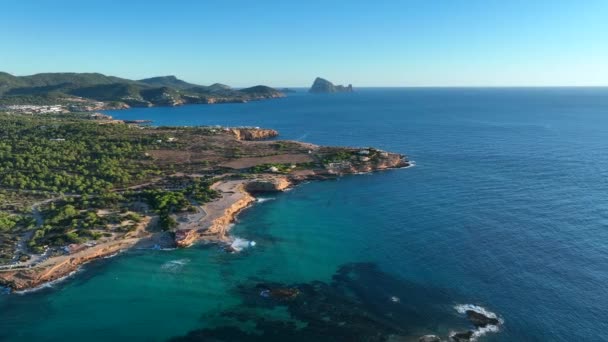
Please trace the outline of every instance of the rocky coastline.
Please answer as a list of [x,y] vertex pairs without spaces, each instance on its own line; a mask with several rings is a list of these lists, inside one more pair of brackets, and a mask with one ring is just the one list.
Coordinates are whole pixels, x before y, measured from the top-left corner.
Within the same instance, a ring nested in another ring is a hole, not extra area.
[[[282,192],[306,181],[334,179],[337,175],[327,172],[299,173],[291,177],[285,176],[268,175],[260,178],[244,180],[223,180],[214,184],[212,188],[221,192],[222,197],[202,206],[207,215],[199,222],[192,222],[180,225],[174,234],[174,245],[166,245],[162,247],[173,247],[186,248],[200,241],[222,243],[227,243],[229,228],[241,212],[256,202],[255,194]],[[20,291],[32,289],[67,276],[88,262],[113,255],[135,246],[158,246],[159,236],[141,232],[139,235],[98,245],[94,248],[90,248],[73,255],[53,258],[37,267],[0,272],[0,283],[14,291]],[[406,167],[408,163],[400,159],[393,160],[375,167],[352,168],[347,173],[352,174]],[[151,218],[145,218],[142,228],[151,224]]]
[[295,173],[291,175],[267,175],[254,179],[221,181],[213,185],[213,189],[220,191],[223,197],[213,202],[205,204],[202,208],[208,215],[198,223],[198,229],[184,225],[177,230],[175,236],[175,245],[182,248],[190,246],[200,240],[209,241],[226,242],[228,229],[235,220],[240,212],[256,202],[254,195],[258,194],[283,192],[303,182],[315,180],[323,180],[334,179],[340,175],[365,173],[406,167],[411,164],[404,159],[402,155],[396,154],[388,154],[386,161],[374,165],[352,166],[342,169],[339,173],[333,170],[317,171],[306,171]]
[[[220,130],[209,129],[211,136],[198,136],[225,144],[238,144],[240,149],[256,155],[249,157],[230,157],[227,162],[218,164],[222,173],[209,188],[220,195],[211,201],[192,207],[194,211],[173,214],[178,226],[170,232],[151,232],[156,229],[148,229],[157,223],[158,215],[145,216],[134,232],[93,243],[79,251],[49,258],[38,264],[0,270],[0,285],[15,291],[31,289],[67,276],[84,264],[96,259],[109,256],[136,246],[143,248],[177,247],[184,248],[201,241],[220,243],[229,243],[228,230],[241,211],[255,203],[255,195],[260,193],[281,192],[305,181],[333,179],[343,175],[365,173],[383,170],[407,167],[411,165],[405,156],[372,148],[348,148],[326,147],[291,141],[257,141],[279,136],[276,130],[256,128],[227,128]],[[158,151],[150,151],[150,158],[179,157],[181,152],[176,150]],[[264,155],[260,151],[284,151],[278,154]],[[193,178],[202,177],[196,174],[183,174],[179,177]],[[137,189],[144,185],[131,187]]]
[[149,225],[154,224],[154,220],[150,217],[146,217],[140,223],[136,233],[124,238],[101,243],[95,246],[70,255],[50,258],[40,264],[33,267],[5,270],[0,273],[0,285],[7,287],[13,291],[23,291],[39,287],[50,282],[56,281],[69,275],[76,271],[83,265],[94,260],[111,256],[136,245],[145,239],[150,239],[152,235],[144,231]]

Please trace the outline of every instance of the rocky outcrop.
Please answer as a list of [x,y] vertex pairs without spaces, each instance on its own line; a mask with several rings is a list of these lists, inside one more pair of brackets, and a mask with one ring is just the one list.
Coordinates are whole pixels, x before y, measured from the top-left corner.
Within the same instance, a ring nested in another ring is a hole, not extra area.
[[349,86],[336,85],[325,79],[317,77],[313,83],[313,84],[309,91],[311,93],[327,93],[348,92],[352,92],[353,88],[351,84],[347,85]]
[[197,235],[194,229],[180,229],[175,232],[175,244],[179,247],[183,248],[188,247],[196,241]]
[[230,132],[235,135],[238,140],[245,140],[249,141],[254,140],[261,140],[276,137],[279,135],[278,131],[272,129],[252,128],[231,128]]
[[479,328],[480,327],[485,327],[488,325],[497,325],[500,323],[498,319],[494,317],[489,317],[483,314],[473,310],[467,310],[466,315],[470,322],[475,326]]
[[406,167],[411,165],[408,159],[403,154],[391,153],[375,149],[363,149],[357,152],[351,154],[353,155],[348,159],[326,163],[325,166],[327,173],[337,175],[355,173],[364,173],[389,169]]
[[474,334],[473,331],[465,331],[463,332],[457,332],[450,335],[451,340],[455,342],[466,342],[470,341]]
[[283,191],[288,188],[292,185],[287,177],[273,177],[271,178],[254,180],[250,182],[246,185],[246,190],[251,193],[268,192],[278,192]]

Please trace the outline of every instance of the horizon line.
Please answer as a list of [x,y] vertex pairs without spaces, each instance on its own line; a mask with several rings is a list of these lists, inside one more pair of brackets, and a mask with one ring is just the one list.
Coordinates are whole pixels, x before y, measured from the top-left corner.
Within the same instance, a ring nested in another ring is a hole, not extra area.
[[[541,85],[357,85],[353,83],[353,88],[437,88],[469,88],[473,89],[488,88],[604,88],[608,87],[608,83],[603,85],[565,85],[561,84]],[[99,74],[110,77],[116,77],[137,81],[142,80],[135,78],[131,79],[124,76],[115,76],[109,73],[84,71],[85,72],[69,71],[56,71],[38,72],[26,75],[15,74],[5,71],[0,70],[0,74],[3,72],[16,77],[24,77],[33,76],[39,74],[65,73],[82,74]],[[184,80],[181,76],[173,75],[162,75],[158,76],[151,76],[143,78],[165,77],[172,76],[177,78],[180,80],[197,85],[202,85],[207,82],[198,83]],[[284,88],[310,88],[310,85],[288,86],[269,86],[277,89]],[[244,85],[240,86],[230,86],[237,89],[250,87],[253,85]],[[211,84],[220,83],[227,84],[219,80],[219,82],[208,83]],[[262,85],[267,85],[263,83],[258,83],[253,86]],[[339,82],[331,82],[337,85],[342,84]]]

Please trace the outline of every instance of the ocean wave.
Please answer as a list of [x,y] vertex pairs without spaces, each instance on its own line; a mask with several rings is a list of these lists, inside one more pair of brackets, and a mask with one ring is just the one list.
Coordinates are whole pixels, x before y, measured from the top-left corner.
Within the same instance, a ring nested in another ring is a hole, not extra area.
[[416,166],[416,162],[412,160],[410,162],[409,160],[409,165],[407,166],[402,167],[401,169],[406,169],[411,168]]
[[478,328],[474,331],[472,340],[476,340],[480,337],[487,334],[488,333],[497,333],[500,331],[499,326],[491,325],[487,325],[486,327],[482,327]]
[[244,249],[248,248],[253,247],[256,245],[256,241],[251,241],[244,239],[236,237],[230,244],[231,249],[236,252],[240,252]]
[[268,202],[267,201],[275,200],[277,198],[271,197],[260,197],[256,198],[256,200],[258,203]]
[[107,259],[112,258],[116,256],[122,252],[120,251],[118,251],[118,252],[104,256],[103,259]]
[[166,262],[160,266],[161,269],[165,271],[174,272],[180,271],[184,266],[190,262],[190,259],[176,259],[178,260],[173,260]]

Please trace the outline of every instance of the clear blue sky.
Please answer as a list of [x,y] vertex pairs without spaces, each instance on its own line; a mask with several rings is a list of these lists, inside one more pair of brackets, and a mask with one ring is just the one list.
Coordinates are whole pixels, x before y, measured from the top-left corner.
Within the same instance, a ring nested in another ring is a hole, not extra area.
[[308,86],[317,75],[339,83],[352,83],[357,86],[423,86],[608,85],[608,0],[432,0],[358,1],[224,0],[188,1],[82,0],[76,1],[52,0],[0,0],[0,70],[19,75],[57,71],[97,72],[130,78],[141,78],[159,75],[175,75],[187,81],[204,84],[220,82],[235,86],[266,84],[274,86]]

